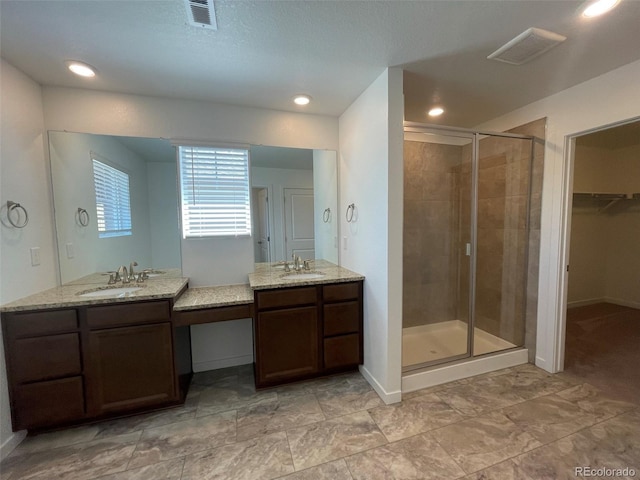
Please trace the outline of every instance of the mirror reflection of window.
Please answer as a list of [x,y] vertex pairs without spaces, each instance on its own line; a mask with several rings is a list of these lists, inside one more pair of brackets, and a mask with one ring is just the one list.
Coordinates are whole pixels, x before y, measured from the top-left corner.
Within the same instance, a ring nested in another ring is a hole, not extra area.
[[96,213],[99,238],[105,238],[132,235],[132,227],[130,197],[130,187],[129,174],[98,159],[98,155],[92,153],[92,157],[96,200]]

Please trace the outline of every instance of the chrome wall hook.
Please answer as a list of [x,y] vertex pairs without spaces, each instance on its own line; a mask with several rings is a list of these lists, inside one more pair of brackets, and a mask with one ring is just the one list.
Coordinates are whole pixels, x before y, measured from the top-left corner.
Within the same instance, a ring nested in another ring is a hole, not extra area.
[[9,225],[3,222],[2,223],[6,226],[11,226],[15,228],[24,228],[28,224],[29,220],[28,213],[24,206],[16,202],[10,201],[6,201],[6,214]]
[[349,204],[346,211],[346,220],[349,224],[350,223],[354,220],[353,219],[355,211],[355,203],[351,203],[353,204]]
[[86,209],[79,207],[78,208],[76,214],[76,219],[78,224],[83,227],[87,227],[89,225],[90,221],[90,217]]
[[326,208],[323,213],[323,222],[325,223],[329,223],[331,216],[331,212],[330,208]]

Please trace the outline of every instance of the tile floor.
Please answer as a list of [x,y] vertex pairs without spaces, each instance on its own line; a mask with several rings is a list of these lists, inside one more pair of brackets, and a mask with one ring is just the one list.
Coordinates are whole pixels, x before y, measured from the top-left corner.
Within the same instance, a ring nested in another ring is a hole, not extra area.
[[386,406],[359,374],[354,373],[258,392],[254,390],[251,370],[247,366],[196,374],[184,407],[29,437],[0,465],[1,479],[148,480],[272,479],[285,478],[290,480],[455,479],[537,480],[575,478],[574,467],[636,468],[636,478],[640,476],[640,405],[613,399],[589,384],[573,382],[530,365],[525,365],[406,394],[402,403]]

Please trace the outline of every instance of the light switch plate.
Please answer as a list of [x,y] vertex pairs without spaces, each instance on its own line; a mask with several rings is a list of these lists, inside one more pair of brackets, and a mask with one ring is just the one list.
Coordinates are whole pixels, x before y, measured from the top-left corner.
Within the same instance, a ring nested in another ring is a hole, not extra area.
[[66,243],[66,254],[68,259],[70,259],[74,258],[75,254],[75,251],[73,243]]
[[30,249],[31,259],[31,264],[32,266],[36,266],[40,265],[41,262],[40,257],[40,247],[33,247]]

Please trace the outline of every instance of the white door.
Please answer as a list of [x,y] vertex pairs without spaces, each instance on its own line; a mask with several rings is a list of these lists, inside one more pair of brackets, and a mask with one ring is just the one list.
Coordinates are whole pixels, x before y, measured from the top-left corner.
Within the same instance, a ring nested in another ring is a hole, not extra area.
[[313,189],[293,188],[284,188],[285,235],[285,247],[286,259],[290,260],[293,254],[299,256],[303,259],[315,259],[314,231],[314,200]]
[[256,238],[257,244],[255,249],[257,262],[270,262],[270,244],[269,221],[268,192],[267,188],[261,188],[257,190],[256,198],[256,203],[257,225]]

